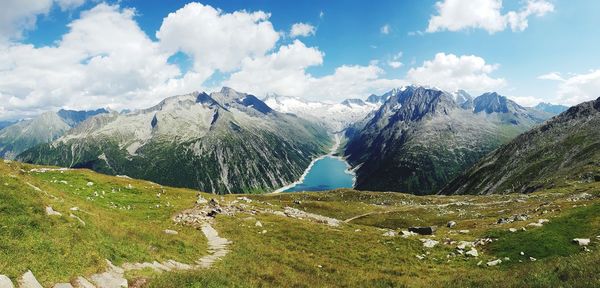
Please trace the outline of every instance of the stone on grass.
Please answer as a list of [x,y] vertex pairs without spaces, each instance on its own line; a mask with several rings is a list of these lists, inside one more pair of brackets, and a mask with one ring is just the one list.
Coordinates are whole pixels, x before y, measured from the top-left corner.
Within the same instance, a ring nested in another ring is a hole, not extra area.
[[54,285],[53,288],[73,288],[73,286],[69,283],[58,283]]
[[454,221],[450,221],[447,223],[447,227],[450,228],[454,227],[457,223]]
[[8,277],[4,275],[0,275],[0,288],[13,288],[14,286],[12,282]]
[[543,225],[543,224],[535,222],[534,222],[527,224],[527,226],[534,227],[542,227]]
[[89,281],[85,278],[80,276],[75,280],[75,285],[76,283],[77,287],[84,288],[96,288],[96,286],[94,285]]
[[63,215],[59,212],[55,211],[52,207],[48,206],[45,209],[47,215],[50,216],[61,216]]
[[93,186],[95,184],[92,182],[87,182],[86,186],[87,185],[89,187]]
[[262,223],[259,221],[258,220],[255,224],[256,227],[263,227]]
[[509,231],[515,233],[513,232],[517,232],[517,229],[515,228],[509,228]]
[[426,248],[432,248],[436,246],[436,245],[440,242],[435,240],[429,239],[419,239],[423,242],[423,246]]
[[166,234],[173,235],[177,235],[178,233],[177,231],[168,229],[165,229],[164,232]]
[[580,246],[586,246],[590,244],[590,239],[588,238],[575,238],[574,237],[573,242],[576,243]]
[[19,287],[24,288],[43,288],[42,286],[37,280],[31,271],[27,271],[26,273],[22,275],[18,282],[19,282]]
[[435,226],[426,226],[422,227],[410,227],[409,226],[408,231],[416,233],[422,235],[432,235],[437,229],[437,227]]
[[394,237],[398,234],[394,231],[390,231],[392,230],[388,231],[382,234],[383,236],[390,237]]
[[478,257],[478,251],[474,248],[470,248],[472,249],[466,252],[465,251],[465,255],[474,257]]
[[485,264],[488,266],[495,266],[503,262],[502,261],[501,259],[495,259],[497,260],[490,261]]

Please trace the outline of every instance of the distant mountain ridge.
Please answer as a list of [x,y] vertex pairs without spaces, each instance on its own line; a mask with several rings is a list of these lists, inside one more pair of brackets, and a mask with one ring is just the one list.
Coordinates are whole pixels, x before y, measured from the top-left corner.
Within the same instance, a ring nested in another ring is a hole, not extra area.
[[537,105],[532,108],[534,108],[538,110],[546,112],[555,114],[559,114],[565,111],[570,107],[567,106],[554,104],[543,102],[542,102]]
[[66,132],[88,118],[103,113],[108,113],[104,108],[91,111],[61,110],[56,113],[52,112],[47,112],[28,120],[23,120],[9,125],[0,131],[0,158],[14,159],[20,153],[38,144],[51,142],[61,136]]
[[349,140],[345,149],[345,154],[352,166],[356,168],[357,177],[356,188],[365,190],[398,191],[416,194],[432,194],[486,154],[519,134],[542,122],[551,115],[524,107],[496,93],[487,93],[473,99],[467,92],[449,93],[438,89],[415,86],[408,86],[393,91],[387,101],[369,118],[350,129]]
[[325,152],[332,141],[325,128],[298,117],[277,112],[255,96],[224,87],[221,91],[209,94],[197,92],[167,98],[151,108],[120,114],[115,112],[101,115],[88,119],[52,143],[38,146],[23,152],[18,158],[26,162],[49,164],[70,167],[84,167],[108,174],[123,174],[167,185],[194,188],[215,193],[249,193],[271,191],[297,180],[313,158]]
[[270,94],[263,100],[267,105],[277,111],[284,113],[291,113],[303,118],[320,123],[324,127],[334,133],[342,131],[354,123],[359,121],[378,108],[379,104],[359,99],[349,99],[345,100],[340,103],[327,103],[315,101],[310,101],[298,98],[278,95],[274,94]]
[[467,171],[463,173],[441,190],[440,194],[499,194],[515,192],[522,193],[532,192],[544,188],[550,188],[556,185],[564,184],[567,179],[571,181],[600,181],[600,124],[600,97],[594,101],[586,102],[570,108],[542,125],[520,135],[510,142],[488,155]]

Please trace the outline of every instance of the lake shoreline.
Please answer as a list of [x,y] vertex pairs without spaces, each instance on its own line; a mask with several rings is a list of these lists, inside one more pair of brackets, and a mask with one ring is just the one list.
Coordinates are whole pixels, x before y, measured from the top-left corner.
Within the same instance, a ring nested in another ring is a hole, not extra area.
[[346,160],[346,159],[340,156],[335,155],[341,144],[341,139],[340,134],[334,134],[335,143],[330,150],[329,154],[322,155],[312,160],[308,167],[304,171],[300,178],[296,181],[295,181],[272,192],[272,194],[281,193],[285,191],[295,187],[300,184],[303,183],[306,177],[317,161],[327,158],[327,157],[336,158],[345,163],[346,167],[345,173],[352,176],[353,181],[352,186],[354,187],[356,183],[356,175],[351,166]]

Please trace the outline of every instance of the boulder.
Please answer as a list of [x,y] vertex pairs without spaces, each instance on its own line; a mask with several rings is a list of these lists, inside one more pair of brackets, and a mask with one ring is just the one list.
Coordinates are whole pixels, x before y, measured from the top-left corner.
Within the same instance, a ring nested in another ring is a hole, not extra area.
[[390,237],[394,237],[398,234],[394,231],[390,230],[391,231],[388,231],[382,234],[383,236]]
[[255,224],[256,227],[263,227],[262,223],[259,221],[258,220]]
[[490,261],[485,264],[488,266],[495,266],[503,262],[502,261],[501,259],[495,259],[497,260]]
[[433,235],[437,228],[436,226],[425,226],[423,227],[409,227],[408,230],[410,232],[416,233],[422,235]]
[[590,244],[590,239],[588,238],[576,238],[572,240],[574,241],[573,242],[578,244],[580,246],[586,246]]
[[450,228],[454,227],[457,223],[454,221],[450,221],[447,223],[447,227]]
[[95,184],[92,182],[87,182],[86,186],[87,185],[89,187],[93,186]]

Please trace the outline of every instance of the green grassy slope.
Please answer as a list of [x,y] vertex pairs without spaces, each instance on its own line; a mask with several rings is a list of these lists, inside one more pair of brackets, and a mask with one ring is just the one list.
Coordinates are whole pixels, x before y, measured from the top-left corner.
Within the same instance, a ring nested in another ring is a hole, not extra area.
[[[363,192],[344,190],[324,192],[246,195],[252,202],[241,200],[239,195],[215,196],[220,205],[231,207],[232,215],[219,214],[212,225],[221,235],[231,241],[229,254],[208,269],[158,274],[148,271],[127,274],[131,283],[145,283],[142,287],[496,287],[592,287],[600,285],[600,237],[600,182],[581,182],[528,195],[454,196],[417,196],[399,193]],[[174,259],[188,264],[207,252],[206,240],[200,231],[185,226],[175,226],[170,218],[179,211],[194,207],[196,191],[163,187],[153,183],[103,175],[86,170],[52,171],[42,173],[29,171],[40,166],[0,162],[0,273],[15,279],[30,268],[45,285],[72,280],[76,276],[103,271],[105,258],[117,263]],[[341,220],[342,225],[335,227],[304,219],[285,217],[269,211],[282,211],[285,206]],[[382,234],[391,231],[399,232],[415,225],[438,225],[435,236],[387,237]],[[479,258],[460,255],[456,249],[458,241],[471,241],[489,237],[496,240],[478,248]],[[505,218],[526,213],[530,219],[497,225],[498,218]],[[588,238],[592,240],[587,252],[572,242],[572,238]],[[433,239],[440,242],[435,248],[424,248],[419,238]],[[46,216],[44,209],[50,205],[64,216]],[[541,219],[550,220],[543,227],[533,228],[526,225]],[[498,266],[486,267],[485,262],[510,257]],[[180,235],[164,235],[163,229],[176,229]],[[76,219],[68,217],[69,212],[75,214],[87,223],[83,225]],[[455,228],[444,227],[449,220],[458,222]],[[508,232],[508,228],[517,228],[518,232]],[[76,205],[80,211],[69,211]],[[39,192],[26,183],[39,187]]]
[[[40,282],[47,284],[68,281],[79,275],[87,275],[105,270],[106,258],[119,265],[123,262],[165,260],[172,259],[183,262],[190,263],[206,253],[206,241],[202,233],[189,227],[175,227],[170,219],[173,214],[190,206],[196,198],[196,191],[164,187],[150,182],[111,177],[85,170],[29,172],[34,166],[12,162],[0,164],[0,273],[16,279],[27,270],[32,270]],[[45,209],[49,205],[63,216],[47,216]],[[178,235],[165,235],[164,229],[178,230]],[[85,224],[69,215],[78,216]],[[70,211],[74,207],[78,207],[78,211]]]

